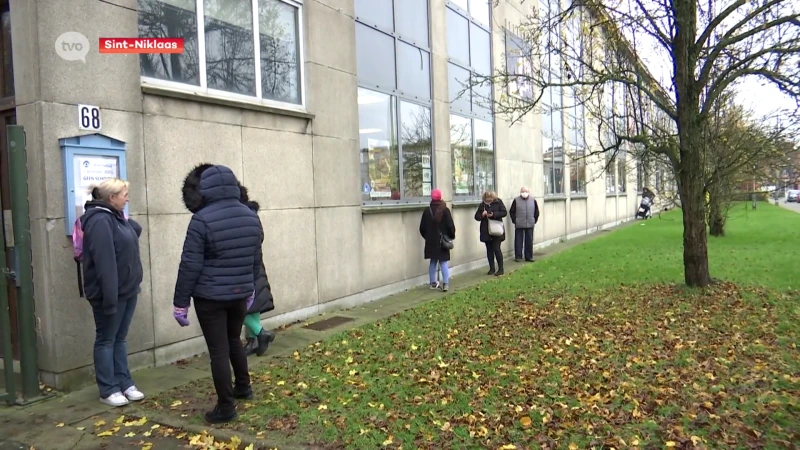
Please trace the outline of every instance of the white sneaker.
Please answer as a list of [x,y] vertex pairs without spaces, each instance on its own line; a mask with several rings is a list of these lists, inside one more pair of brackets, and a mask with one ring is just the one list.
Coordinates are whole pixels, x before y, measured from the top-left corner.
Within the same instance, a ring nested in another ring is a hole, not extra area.
[[134,386],[131,386],[131,387],[124,391],[124,395],[128,400],[133,401],[139,401],[143,399],[144,399],[145,395]]
[[127,405],[129,402],[127,398],[120,392],[113,393],[109,397],[100,399],[101,402],[110,406],[118,407]]

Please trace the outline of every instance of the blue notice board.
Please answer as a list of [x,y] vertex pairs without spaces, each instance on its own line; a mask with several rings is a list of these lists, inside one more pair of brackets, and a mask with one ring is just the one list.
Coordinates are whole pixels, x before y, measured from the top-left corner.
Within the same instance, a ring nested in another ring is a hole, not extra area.
[[[89,189],[92,184],[98,183],[107,178],[119,178],[127,181],[125,150],[126,146],[125,142],[97,133],[60,139],[59,144],[62,150],[64,174],[64,197],[66,234],[72,236],[75,220],[83,214],[85,204],[91,197]],[[124,212],[128,214],[127,204]]]

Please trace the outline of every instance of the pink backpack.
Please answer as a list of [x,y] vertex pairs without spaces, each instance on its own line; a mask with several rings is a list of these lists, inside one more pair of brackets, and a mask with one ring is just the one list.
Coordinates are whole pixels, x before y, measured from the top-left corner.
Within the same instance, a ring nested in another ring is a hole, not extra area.
[[[73,257],[77,266],[77,272],[79,292],[80,298],[84,297],[84,289],[81,265],[83,258],[83,242],[84,234],[82,228],[80,217],[76,219],[73,228],[72,238],[73,250]],[[128,215],[124,214],[125,219],[128,220]]]

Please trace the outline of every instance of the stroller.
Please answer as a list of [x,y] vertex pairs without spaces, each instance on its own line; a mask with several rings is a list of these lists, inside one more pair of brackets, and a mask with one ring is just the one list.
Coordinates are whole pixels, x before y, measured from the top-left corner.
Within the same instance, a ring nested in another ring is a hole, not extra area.
[[643,197],[635,217],[637,219],[648,219],[652,217],[652,213],[651,208],[654,203],[654,196],[652,192],[645,188]]
[[638,219],[648,219],[652,217],[651,207],[653,203],[651,197],[643,197],[637,212],[636,217]]

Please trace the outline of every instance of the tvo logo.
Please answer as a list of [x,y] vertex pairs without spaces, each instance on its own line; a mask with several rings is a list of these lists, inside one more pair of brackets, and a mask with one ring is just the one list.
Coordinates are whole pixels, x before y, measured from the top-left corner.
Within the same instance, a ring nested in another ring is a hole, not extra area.
[[58,56],[67,61],[81,61],[86,62],[86,56],[90,49],[90,44],[88,38],[79,32],[69,31],[58,36],[55,43],[55,50]]

